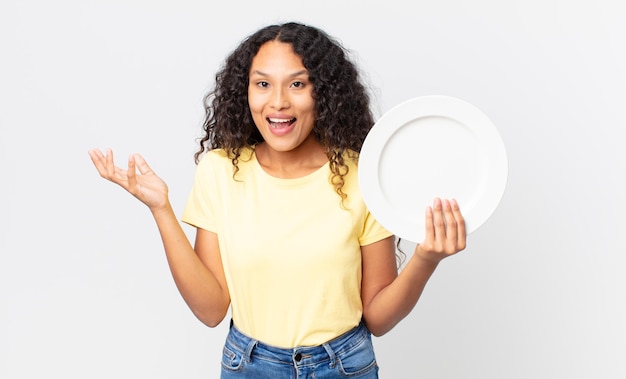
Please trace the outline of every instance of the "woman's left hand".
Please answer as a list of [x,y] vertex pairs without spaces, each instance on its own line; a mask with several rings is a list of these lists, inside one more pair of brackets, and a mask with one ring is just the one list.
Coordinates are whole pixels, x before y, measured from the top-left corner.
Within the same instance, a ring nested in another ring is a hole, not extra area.
[[425,218],[425,229],[426,233],[424,241],[416,246],[415,251],[415,255],[425,260],[437,263],[449,256],[453,255],[466,248],[466,235],[465,222],[460,210],[458,203],[453,199],[451,200],[435,198],[432,206],[427,207]]

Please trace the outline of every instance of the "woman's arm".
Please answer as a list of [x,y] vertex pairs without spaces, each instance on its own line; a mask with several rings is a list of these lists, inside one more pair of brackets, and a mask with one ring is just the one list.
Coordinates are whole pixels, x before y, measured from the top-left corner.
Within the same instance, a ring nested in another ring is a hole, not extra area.
[[410,313],[419,299],[429,279],[441,260],[464,249],[466,245],[466,235],[464,221],[456,201],[451,201],[435,199],[433,207],[428,207],[426,213],[426,234],[424,242],[417,246],[413,255],[398,276],[395,258],[395,247],[393,236],[362,248],[363,274],[361,295],[365,322],[368,328],[374,335],[379,336],[385,334]]
[[152,212],[160,232],[171,273],[179,291],[183,298],[197,318],[209,327],[215,327],[223,320],[227,313],[230,302],[230,298],[221,259],[217,234],[198,228],[196,234],[195,251],[191,246],[170,206],[168,208]]
[[[127,171],[114,165],[112,152],[108,149],[106,156],[98,150],[91,150],[89,154],[96,168],[102,177],[119,185],[148,206],[157,224],[162,240],[170,269],[180,293],[192,311],[202,322],[211,327],[218,325],[226,315],[230,302],[216,234],[201,229],[197,230],[195,251],[192,247],[172,209],[168,196],[167,186],[150,168],[141,156],[135,154],[129,158]],[[135,172],[139,169],[140,176]]]

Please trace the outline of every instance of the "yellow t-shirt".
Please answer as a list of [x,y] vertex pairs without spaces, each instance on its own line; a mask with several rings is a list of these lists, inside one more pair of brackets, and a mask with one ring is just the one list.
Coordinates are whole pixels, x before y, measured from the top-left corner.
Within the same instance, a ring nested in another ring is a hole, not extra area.
[[245,150],[238,163],[239,171],[234,178],[232,162],[221,149],[206,153],[198,165],[194,182],[182,219],[185,223],[214,232],[218,235],[221,256],[231,299],[233,322],[243,333],[271,345],[287,348],[321,344],[357,326],[362,316],[362,305],[360,296],[361,274],[361,247],[392,235],[374,220],[365,206],[358,187],[357,166],[351,159],[346,158],[350,169],[343,189],[347,196],[342,209],[341,199],[330,183],[330,169],[328,163],[316,171],[304,177],[293,179],[280,179],[267,174],[257,161],[253,150]]

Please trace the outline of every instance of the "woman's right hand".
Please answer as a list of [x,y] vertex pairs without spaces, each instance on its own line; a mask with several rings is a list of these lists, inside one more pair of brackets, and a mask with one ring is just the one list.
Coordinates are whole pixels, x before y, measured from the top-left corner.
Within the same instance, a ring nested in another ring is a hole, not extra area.
[[[154,173],[145,160],[138,154],[134,154],[129,157],[128,166],[126,170],[119,167],[115,166],[111,148],[106,150],[106,156],[98,149],[89,150],[89,155],[93,163],[101,176],[106,179],[119,185],[149,207],[153,211],[167,207],[169,203],[168,196],[168,189],[166,183]],[[137,168],[139,171],[139,176],[137,173]]]

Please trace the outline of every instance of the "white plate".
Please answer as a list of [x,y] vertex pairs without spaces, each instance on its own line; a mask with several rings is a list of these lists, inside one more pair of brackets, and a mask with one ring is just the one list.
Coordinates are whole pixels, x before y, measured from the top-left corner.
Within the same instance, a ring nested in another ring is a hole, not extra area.
[[468,102],[449,96],[422,96],[401,103],[387,112],[378,120],[365,139],[359,159],[359,182],[364,200],[373,216],[386,228],[397,236],[412,242],[422,242],[425,234],[424,213],[425,207],[432,204],[434,197],[454,198],[458,201],[465,220],[467,234],[473,232],[489,218],[499,204],[506,186],[508,171],[508,161],[504,144],[495,126],[483,112]]

